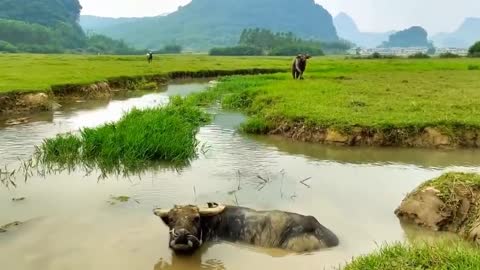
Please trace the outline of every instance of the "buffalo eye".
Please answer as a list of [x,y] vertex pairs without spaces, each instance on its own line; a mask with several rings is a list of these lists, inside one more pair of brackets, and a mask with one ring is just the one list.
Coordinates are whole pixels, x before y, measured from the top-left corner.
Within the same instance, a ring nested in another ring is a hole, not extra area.
[[200,217],[199,216],[195,216],[194,218],[194,222],[197,223],[201,222],[200,221]]

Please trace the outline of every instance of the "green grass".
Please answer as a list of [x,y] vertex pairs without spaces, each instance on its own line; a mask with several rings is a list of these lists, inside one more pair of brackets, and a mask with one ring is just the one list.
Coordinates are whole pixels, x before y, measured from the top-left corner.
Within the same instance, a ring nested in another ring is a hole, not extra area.
[[444,174],[439,177],[426,182],[421,185],[417,190],[422,190],[427,187],[433,187],[440,191],[441,198],[444,200],[450,199],[457,185],[462,187],[467,188],[471,190],[476,190],[480,191],[480,175],[475,173],[466,173],[454,172],[450,172]]
[[245,129],[253,131],[258,125],[259,131],[265,131],[265,127],[275,127],[284,122],[294,123],[299,122],[315,127],[333,127],[341,129],[348,129],[354,127],[364,127],[383,130],[398,128],[410,129],[414,131],[426,127],[443,127],[448,130],[454,130],[458,128],[480,128],[480,71],[469,70],[471,66],[480,64],[480,59],[403,59],[359,60],[332,58],[318,58],[312,60],[309,64],[304,81],[294,81],[288,73],[271,75],[232,77],[222,79],[222,83],[210,91],[192,97],[202,104],[220,99],[224,108],[241,110],[256,118],[245,125]]
[[41,91],[50,90],[52,85],[75,84],[83,84],[106,80],[113,77],[155,75],[175,71],[225,70],[255,68],[289,68],[290,58],[266,57],[213,57],[201,55],[156,55],[153,64],[148,64],[144,56],[94,56],[72,55],[48,55],[26,54],[0,54],[0,92],[21,91]]
[[84,165],[88,168],[100,168],[103,173],[135,171],[154,162],[168,161],[178,164],[183,164],[195,156],[198,143],[196,133],[200,125],[208,121],[210,117],[204,112],[179,97],[174,97],[166,107],[143,110],[133,110],[125,115],[119,122],[106,124],[96,128],[88,128],[81,130],[79,134],[62,134],[50,139],[46,139],[43,144],[38,147],[34,159],[41,165],[49,169],[61,170],[74,168],[78,165]]
[[[480,174],[472,173],[450,172],[444,174],[437,178],[428,181],[424,183],[411,194],[412,196],[428,187],[433,187],[439,191],[438,197],[446,204],[445,209],[450,209],[453,213],[462,207],[461,204],[465,201],[469,201],[469,209],[457,232],[467,238],[468,238],[472,228],[480,219],[480,206],[478,199],[480,196]],[[452,222],[458,222],[456,219]],[[457,216],[453,216],[454,220]]]
[[346,270],[437,270],[475,270],[480,268],[480,250],[467,244],[455,243],[446,243],[414,244],[410,245],[404,244],[396,244],[383,247],[379,250],[369,255],[363,256],[355,259],[343,269]]

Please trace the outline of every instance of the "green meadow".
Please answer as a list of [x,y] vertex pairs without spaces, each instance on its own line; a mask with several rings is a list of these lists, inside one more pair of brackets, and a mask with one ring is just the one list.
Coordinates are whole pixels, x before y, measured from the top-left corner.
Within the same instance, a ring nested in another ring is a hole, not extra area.
[[[223,77],[218,85],[203,92],[191,95],[182,102],[188,105],[188,109],[176,110],[172,113],[170,108],[130,112],[118,123],[106,125],[98,128],[82,130],[80,135],[62,135],[46,141],[40,148],[40,160],[49,161],[94,162],[106,168],[118,165],[128,167],[139,162],[188,160],[195,152],[195,133],[200,124],[192,125],[186,120],[199,114],[194,105],[207,105],[220,101],[224,109],[239,110],[251,116],[241,128],[246,132],[264,134],[284,124],[291,125],[298,123],[317,128],[335,128],[347,131],[357,127],[365,127],[377,130],[405,129],[414,133],[426,127],[439,127],[449,132],[480,130],[480,70],[472,70],[471,66],[480,66],[480,60],[470,58],[448,59],[347,59],[336,57],[318,57],[311,60],[303,81],[294,81],[289,71],[266,75]],[[73,82],[90,82],[113,76],[131,76],[176,71],[252,68],[290,68],[291,59],[282,57],[212,57],[200,55],[164,56],[157,57],[153,65],[148,65],[141,56],[87,56],[3,55],[0,59],[15,67],[8,69],[0,67],[15,80],[2,81],[2,89],[39,89],[51,84]],[[35,69],[46,77],[35,81],[35,73],[28,69]],[[22,67],[14,59],[21,61],[39,61]]]
[[324,128],[333,127],[346,130],[356,127],[364,127],[382,130],[400,128],[416,130],[426,127],[444,127],[453,132],[457,128],[480,128],[480,70],[471,69],[472,66],[480,66],[480,59],[467,58],[457,59],[383,59],[377,60],[329,58],[317,58],[310,61],[303,81],[294,81],[289,73],[252,76],[241,76],[224,78],[218,87],[195,96],[199,103],[209,103],[216,100],[220,100],[224,108],[240,110],[250,115],[251,119],[243,126],[244,130],[254,133],[266,133],[282,124],[302,123],[308,126]]
[[252,68],[289,68],[290,58],[256,57],[214,57],[203,55],[155,55],[153,63],[148,64],[145,56],[103,56],[81,55],[51,55],[29,54],[0,54],[0,92],[21,91],[47,91],[52,85],[73,84],[83,84],[92,83],[114,77],[129,76],[155,75],[175,71],[227,70],[234,70]]

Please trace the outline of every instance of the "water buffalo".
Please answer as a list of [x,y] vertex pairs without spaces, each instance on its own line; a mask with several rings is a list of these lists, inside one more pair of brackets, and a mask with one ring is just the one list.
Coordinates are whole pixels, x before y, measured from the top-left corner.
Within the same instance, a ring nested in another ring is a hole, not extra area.
[[149,52],[148,54],[147,52],[147,59],[148,63],[151,63],[153,60],[153,52]]
[[303,74],[305,71],[307,64],[307,60],[311,58],[311,56],[307,54],[299,54],[294,60],[292,64],[292,74],[294,79],[298,79],[303,80]]
[[169,228],[170,232],[169,247],[177,253],[194,253],[204,242],[222,240],[250,244],[261,247],[286,249],[295,252],[309,252],[324,248],[337,246],[339,242],[335,234],[318,222],[314,217],[279,211],[257,211],[242,207],[218,205],[212,202],[207,205],[199,207],[194,205],[176,206],[172,209],[155,209],[154,214],[160,217]]

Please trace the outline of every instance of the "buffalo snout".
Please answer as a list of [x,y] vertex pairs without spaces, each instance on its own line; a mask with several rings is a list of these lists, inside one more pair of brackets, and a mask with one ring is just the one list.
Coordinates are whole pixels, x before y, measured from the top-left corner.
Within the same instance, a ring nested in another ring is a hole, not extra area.
[[169,245],[171,249],[177,252],[192,252],[199,248],[201,245],[201,239],[198,237],[189,232],[188,230],[184,229],[179,229],[177,230],[172,230],[170,233],[170,245]]

